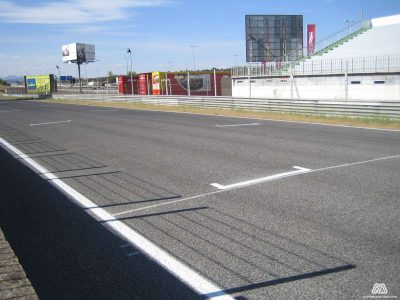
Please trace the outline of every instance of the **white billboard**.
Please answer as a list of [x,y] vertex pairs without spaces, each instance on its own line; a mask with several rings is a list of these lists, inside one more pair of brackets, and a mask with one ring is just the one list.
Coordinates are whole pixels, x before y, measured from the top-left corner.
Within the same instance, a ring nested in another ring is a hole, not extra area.
[[91,44],[75,43],[71,44],[65,45],[62,46],[62,58],[63,62],[79,62],[81,63],[95,61],[95,46]]

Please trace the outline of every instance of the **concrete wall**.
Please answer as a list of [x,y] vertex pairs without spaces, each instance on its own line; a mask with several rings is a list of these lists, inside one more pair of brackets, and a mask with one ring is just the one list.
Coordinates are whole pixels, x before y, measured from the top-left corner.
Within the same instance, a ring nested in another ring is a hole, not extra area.
[[[373,75],[349,75],[346,82],[346,78],[344,75],[338,76],[312,76],[294,77],[294,81],[289,77],[277,77],[251,78],[251,98],[263,98],[308,99],[335,100],[379,100],[383,101],[400,100],[400,74],[387,74],[381,75],[375,74]],[[233,97],[249,97],[250,93],[249,82],[248,78],[232,78],[232,93]]]

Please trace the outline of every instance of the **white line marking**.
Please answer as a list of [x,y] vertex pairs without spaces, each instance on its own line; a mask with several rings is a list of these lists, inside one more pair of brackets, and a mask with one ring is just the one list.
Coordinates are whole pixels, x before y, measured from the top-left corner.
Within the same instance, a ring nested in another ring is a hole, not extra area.
[[283,178],[297,175],[306,173],[311,171],[310,169],[294,166],[293,168],[297,169],[297,171],[291,171],[277,174],[269,176],[251,180],[237,183],[228,185],[222,185],[217,183],[213,183],[210,185],[219,189],[219,190],[223,190],[236,188],[251,185],[269,181],[271,181]]
[[131,246],[131,244],[124,244],[122,245],[118,246],[121,248],[123,248]]
[[96,110],[88,110],[91,112],[114,112],[119,110],[116,109],[100,109]]
[[133,253],[129,253],[126,255],[130,257],[131,256],[136,256],[141,254],[141,252],[131,252]]
[[262,124],[258,123],[250,123],[248,124],[237,124],[221,125],[216,125],[216,127],[221,127],[219,128],[226,127],[234,127],[249,126],[258,126]]
[[224,299],[234,300],[234,298],[227,294],[219,287],[168,253],[124,223],[118,220],[106,211],[98,206],[93,202],[81,194],[38,163],[2,138],[0,138],[0,143],[20,158],[35,171],[43,174],[42,176],[49,180],[50,183],[63,193],[70,197],[88,211],[94,217],[99,220],[104,221],[104,223],[110,230],[119,234],[128,242],[154,260],[167,270],[189,286],[198,293],[205,296],[209,295],[217,295],[208,299],[216,299],[220,300]]
[[157,207],[164,206],[169,204],[173,204],[190,200],[203,197],[212,195],[217,194],[223,192],[223,190],[218,190],[220,191],[215,191],[198,195],[192,196],[185,198],[170,201],[159,204],[157,204],[149,206],[139,208],[125,211],[118,213],[113,214],[113,216],[117,216],[125,214],[139,211]]
[[64,123],[68,123],[72,121],[70,120],[65,120],[67,121],[62,121],[50,122],[44,123],[30,124],[30,126],[35,126],[48,125],[53,124]]
[[374,159],[357,162],[345,164],[328,167],[317,169],[311,171],[308,173],[311,173],[328,170],[333,169],[340,168],[357,165],[384,160],[386,160],[396,158],[400,158],[400,155],[393,155],[395,156],[391,156]]
[[17,112],[22,111],[20,110],[0,110],[0,113]]
[[[217,194],[236,189],[247,187],[247,186],[238,186],[234,188],[224,189],[198,195],[192,196],[186,198],[175,200],[170,201],[159,204],[148,206],[130,210],[125,211],[118,213],[112,215],[114,216],[118,216],[139,211],[146,210],[158,207],[177,203],[186,201]],[[372,162],[384,160],[396,158],[400,158],[400,155],[394,155],[396,156],[391,156],[380,158],[363,161],[345,164],[339,165],[323,168],[312,170],[306,171],[307,169],[296,166],[294,168],[304,171],[300,174],[307,174],[333,169],[340,168],[357,165],[364,164]]]

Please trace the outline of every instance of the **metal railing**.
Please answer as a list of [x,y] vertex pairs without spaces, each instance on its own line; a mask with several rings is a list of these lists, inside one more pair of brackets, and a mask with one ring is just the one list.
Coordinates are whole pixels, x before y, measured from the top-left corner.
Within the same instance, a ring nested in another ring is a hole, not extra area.
[[180,97],[172,96],[124,96],[90,95],[53,95],[53,98],[59,99],[72,100],[81,99],[102,102],[117,102],[136,103],[151,104],[173,106],[181,106],[207,108],[260,111],[290,113],[314,115],[342,116],[357,117],[372,117],[400,119],[400,101],[377,101],[371,102],[354,100],[342,102],[336,101],[307,100],[269,99],[221,97],[190,97],[184,96]]
[[301,62],[287,64],[285,68],[279,66],[257,65],[234,67],[232,70],[232,77],[256,77],[280,75],[288,76],[293,75],[316,75],[339,74],[379,73],[385,73],[400,72],[400,55],[392,55],[390,56],[358,57],[337,59],[319,60],[308,60]]

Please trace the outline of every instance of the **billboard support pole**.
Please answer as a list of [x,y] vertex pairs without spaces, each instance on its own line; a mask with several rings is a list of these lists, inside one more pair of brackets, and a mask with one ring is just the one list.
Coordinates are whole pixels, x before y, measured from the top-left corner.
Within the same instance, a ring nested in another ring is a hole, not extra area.
[[79,85],[79,91],[82,95],[82,89],[81,74],[81,69],[80,67],[81,63],[79,62],[77,62],[78,68]]

